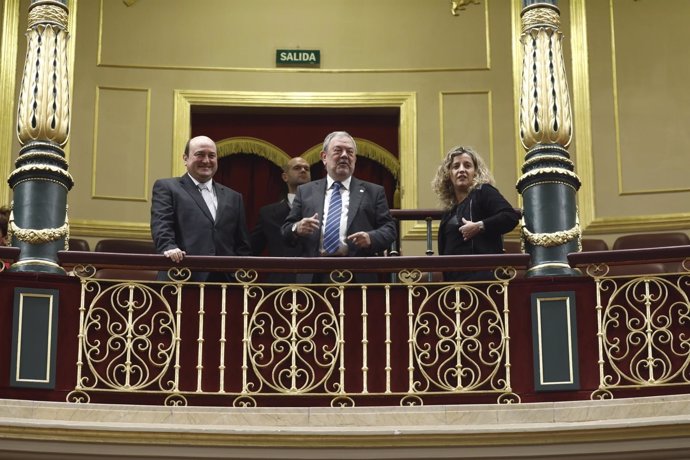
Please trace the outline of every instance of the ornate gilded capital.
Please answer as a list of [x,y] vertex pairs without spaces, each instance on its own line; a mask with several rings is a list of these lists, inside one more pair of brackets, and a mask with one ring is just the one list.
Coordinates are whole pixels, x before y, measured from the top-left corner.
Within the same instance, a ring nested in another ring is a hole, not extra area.
[[29,11],[28,20],[28,29],[31,29],[41,24],[48,24],[56,26],[62,29],[66,30],[68,25],[68,9],[62,2],[48,0],[32,4]]
[[524,33],[528,30],[534,28],[545,27],[555,29],[560,29],[560,13],[558,8],[553,5],[537,4],[523,10],[521,14],[522,20],[522,32]]

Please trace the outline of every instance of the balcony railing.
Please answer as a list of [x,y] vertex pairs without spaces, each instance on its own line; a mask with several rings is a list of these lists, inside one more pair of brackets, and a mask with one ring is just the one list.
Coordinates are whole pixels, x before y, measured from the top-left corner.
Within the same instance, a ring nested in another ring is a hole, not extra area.
[[[539,401],[598,398],[633,395],[686,392],[690,386],[690,246],[666,248],[569,254],[571,265],[582,268],[582,276],[551,278],[519,278],[514,274],[528,265],[528,254],[367,258],[291,259],[252,257],[186,257],[184,267],[177,267],[162,256],[85,252],[59,252],[60,263],[75,276],[0,272],[0,298],[6,313],[17,301],[15,288],[49,288],[59,291],[57,365],[52,390],[17,389],[11,385],[0,388],[4,397],[77,401],[167,404],[256,406],[305,405],[380,405]],[[541,334],[553,326],[534,323],[545,310],[535,310],[534,298],[544,294],[573,293],[569,320],[578,320],[567,357],[580,376],[567,390],[551,391],[536,386],[545,347]],[[494,269],[495,279],[469,283],[428,282],[424,272]],[[264,282],[264,274],[283,271],[330,273],[330,283],[278,285]],[[221,271],[235,274],[232,283],[188,283],[190,270]],[[670,262],[680,263],[676,271],[615,274],[614,270]],[[140,270],[169,270],[175,281],[164,282],[136,280]],[[378,274],[379,282],[364,284],[352,281],[360,271]],[[129,279],[105,279],[104,269],[129,270]],[[2,364],[10,375],[16,371],[10,350],[4,348]],[[0,259],[16,259],[17,249],[0,247]],[[0,326],[5,337],[13,334],[10,320]]]
[[[526,266],[528,255],[501,255],[493,257],[427,257],[304,259],[298,261],[272,258],[187,257],[185,269],[170,268],[171,282],[141,282],[98,278],[98,267],[169,264],[160,257],[64,252],[59,257],[80,279],[78,350],[74,391],[67,398],[72,401],[90,401],[92,395],[105,392],[156,395],[167,404],[187,404],[189,399],[212,400],[221,405],[271,404],[280,399],[327,400],[332,406],[379,403],[423,404],[426,399],[467,394],[494,394],[497,401],[519,402],[510,382],[509,285],[519,267]],[[495,268],[496,280],[466,284],[423,283],[423,270],[439,270],[439,261],[450,270]],[[260,281],[264,271],[328,272],[333,280],[328,283],[283,286]],[[194,268],[232,272],[236,281],[225,283],[191,283],[186,280]],[[352,283],[355,273],[363,271],[381,273],[381,283]],[[398,282],[386,281],[393,271]]]

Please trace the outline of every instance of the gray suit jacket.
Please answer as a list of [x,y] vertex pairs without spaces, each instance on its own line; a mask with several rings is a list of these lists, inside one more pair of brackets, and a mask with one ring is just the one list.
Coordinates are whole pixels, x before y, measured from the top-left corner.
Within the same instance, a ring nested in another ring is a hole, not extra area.
[[[251,254],[243,201],[241,194],[214,181],[213,185],[218,201],[218,205],[215,222],[200,192],[187,173],[180,177],[157,180],[153,187],[151,211],[151,231],[157,252],[162,253],[166,250],[177,247],[190,255],[242,256]],[[193,281],[205,281],[208,277],[207,273],[193,274]]]
[[[396,226],[388,207],[384,187],[352,177],[350,185],[350,199],[346,235],[361,231],[368,232],[372,245],[368,249],[359,248],[348,241],[348,256],[359,257],[381,255],[395,240],[397,236]],[[323,178],[299,186],[292,208],[282,227],[283,237],[286,243],[299,246],[301,255],[305,257],[318,257],[322,238],[321,229],[305,237],[300,237],[292,232],[292,225],[304,217],[310,217],[318,212],[319,219],[323,219],[323,214],[326,191],[327,179]]]

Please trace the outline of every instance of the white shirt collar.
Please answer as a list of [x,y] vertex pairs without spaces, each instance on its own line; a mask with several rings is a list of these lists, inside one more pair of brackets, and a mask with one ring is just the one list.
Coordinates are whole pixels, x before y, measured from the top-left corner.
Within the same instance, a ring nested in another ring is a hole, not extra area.
[[[188,175],[192,180],[197,188],[200,186],[198,185],[202,182],[197,181],[191,174],[187,173]],[[209,179],[208,181],[203,184],[207,184],[207,185],[212,192],[213,188],[213,183],[212,179]]]
[[[352,175],[346,179],[341,181],[342,186],[347,190],[351,189],[350,188],[350,184],[352,179]],[[329,174],[327,177],[327,190],[330,189],[335,181]]]

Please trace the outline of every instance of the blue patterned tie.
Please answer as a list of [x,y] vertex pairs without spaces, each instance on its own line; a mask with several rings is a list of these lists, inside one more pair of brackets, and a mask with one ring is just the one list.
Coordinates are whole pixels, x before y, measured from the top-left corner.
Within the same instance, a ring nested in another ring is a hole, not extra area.
[[324,231],[324,236],[323,245],[324,251],[328,254],[332,254],[336,252],[340,246],[340,220],[341,216],[342,200],[340,192],[341,182],[334,182],[332,186],[332,191],[330,199],[327,219]]

